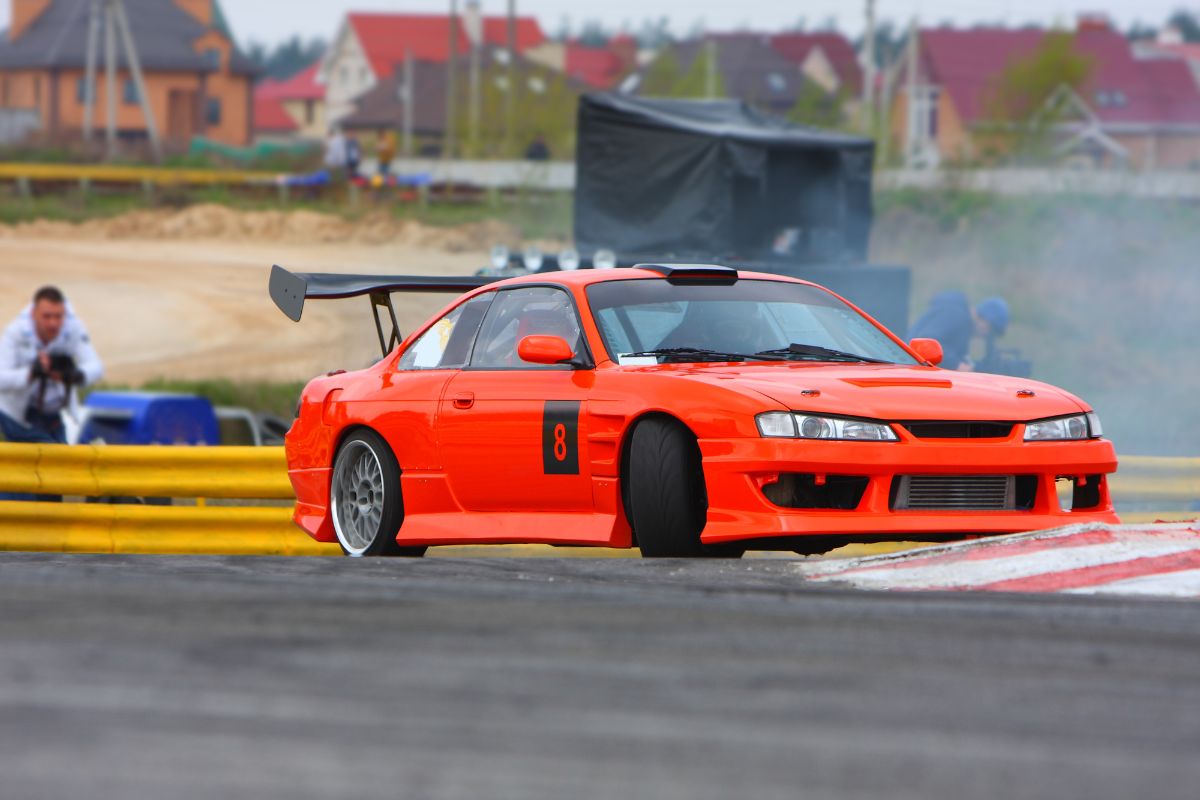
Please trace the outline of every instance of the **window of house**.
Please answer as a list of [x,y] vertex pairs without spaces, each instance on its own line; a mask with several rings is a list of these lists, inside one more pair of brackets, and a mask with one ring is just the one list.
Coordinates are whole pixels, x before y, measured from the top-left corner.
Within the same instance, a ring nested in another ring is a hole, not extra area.
[[205,117],[206,125],[211,126],[217,126],[221,124],[222,116],[222,105],[220,99],[211,97],[206,99],[205,112]]
[[205,50],[203,55],[206,66],[213,71],[219,71],[221,67],[221,52],[216,48]]
[[315,121],[315,101],[311,100],[307,100],[305,103],[305,117],[306,125],[313,125]]
[[87,80],[85,77],[77,78],[76,87],[76,98],[78,103],[82,105],[86,104],[88,99]]
[[787,87],[787,80],[783,74],[776,72],[772,72],[765,77],[769,88],[776,93],[782,93],[786,91]]
[[132,78],[124,80],[123,91],[123,102],[128,105],[139,104],[139,97],[136,83]]
[[40,109],[41,107],[41,77],[37,75],[34,79],[34,107]]

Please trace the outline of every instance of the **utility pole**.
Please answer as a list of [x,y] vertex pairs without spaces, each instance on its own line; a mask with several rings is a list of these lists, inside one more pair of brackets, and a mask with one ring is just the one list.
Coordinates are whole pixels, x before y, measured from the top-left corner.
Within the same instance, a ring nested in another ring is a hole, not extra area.
[[454,158],[457,118],[458,41],[460,32],[458,21],[458,0],[450,0],[449,37],[449,58],[448,63],[444,142],[442,155],[444,160]]
[[864,74],[862,92],[863,124],[864,132],[869,136],[873,134],[876,120],[875,97],[876,55],[875,47],[876,19],[875,12],[876,0],[866,0],[865,38],[864,43]]
[[516,73],[516,58],[517,54],[516,31],[516,0],[508,0],[507,13],[507,49],[508,53],[506,102],[505,109],[505,157],[512,157],[514,148],[516,120],[516,112],[515,101],[517,88]]
[[90,150],[94,132],[95,103],[96,99],[97,58],[101,28],[101,21],[100,8],[97,2],[93,0],[89,5],[89,14],[87,46],[86,51],[84,140]]
[[710,37],[705,44],[706,66],[705,83],[705,95],[707,99],[715,99],[717,95],[717,47],[716,40]]
[[415,106],[414,95],[413,59],[411,49],[406,48],[405,54],[404,81],[402,88],[403,114],[402,151],[406,159],[411,159],[413,155],[413,131],[414,127],[413,114]]
[[117,96],[116,63],[119,34],[127,68],[133,81],[144,118],[148,136],[156,161],[162,161],[161,143],[147,92],[134,38],[131,32],[123,0],[91,0],[86,60],[84,141],[91,142],[94,120],[96,65],[101,15],[103,15],[106,82],[106,151],[109,161],[117,156]]
[[479,143],[481,108],[481,58],[483,27],[482,14],[479,0],[468,0],[467,6],[468,35],[470,44],[468,107],[469,148],[472,157],[479,158]]
[[104,0],[105,4],[105,49],[106,71],[106,158],[110,161],[116,158],[117,151],[116,120],[117,109],[116,96],[117,92],[116,83],[116,41],[115,22],[108,5],[108,0]]
[[917,104],[917,79],[918,57],[917,26],[915,17],[910,23],[909,29],[907,57],[906,94],[907,139],[906,144],[906,166],[910,166],[915,162],[919,133],[918,129],[919,119]]

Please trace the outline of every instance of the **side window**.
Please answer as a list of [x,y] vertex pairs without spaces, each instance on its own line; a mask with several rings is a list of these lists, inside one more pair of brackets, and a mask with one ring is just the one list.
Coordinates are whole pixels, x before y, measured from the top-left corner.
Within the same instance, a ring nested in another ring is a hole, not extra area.
[[397,364],[398,370],[419,370],[456,369],[466,365],[476,334],[495,293],[489,292],[465,302],[449,312],[422,334],[406,351]]
[[471,360],[471,367],[486,369],[554,369],[549,365],[536,365],[522,361],[517,354],[517,346],[520,340],[529,335],[552,335],[564,338],[576,353],[581,348],[581,332],[575,310],[567,291],[545,287],[531,287],[501,291],[485,317]]

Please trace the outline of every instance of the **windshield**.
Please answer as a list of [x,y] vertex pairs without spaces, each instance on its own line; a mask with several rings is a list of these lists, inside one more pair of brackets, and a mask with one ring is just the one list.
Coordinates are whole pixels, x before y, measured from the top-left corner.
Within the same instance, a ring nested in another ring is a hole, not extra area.
[[813,286],[770,280],[740,280],[735,283],[701,283],[680,285],[659,279],[609,281],[587,287],[588,301],[610,357],[619,363],[648,363],[640,359],[654,358],[657,362],[733,360],[874,361],[912,365],[919,363],[870,321],[831,294]]

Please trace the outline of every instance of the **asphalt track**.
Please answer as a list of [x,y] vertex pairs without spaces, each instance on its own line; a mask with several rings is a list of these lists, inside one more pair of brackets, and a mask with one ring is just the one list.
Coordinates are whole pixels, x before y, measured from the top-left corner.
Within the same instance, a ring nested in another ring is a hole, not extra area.
[[802,584],[791,561],[685,562],[626,559],[428,559],[421,561],[4,554],[0,556],[0,794],[5,800],[171,798],[659,798],[1132,799],[1200,797],[1200,608],[1190,602],[992,594],[887,594]]

